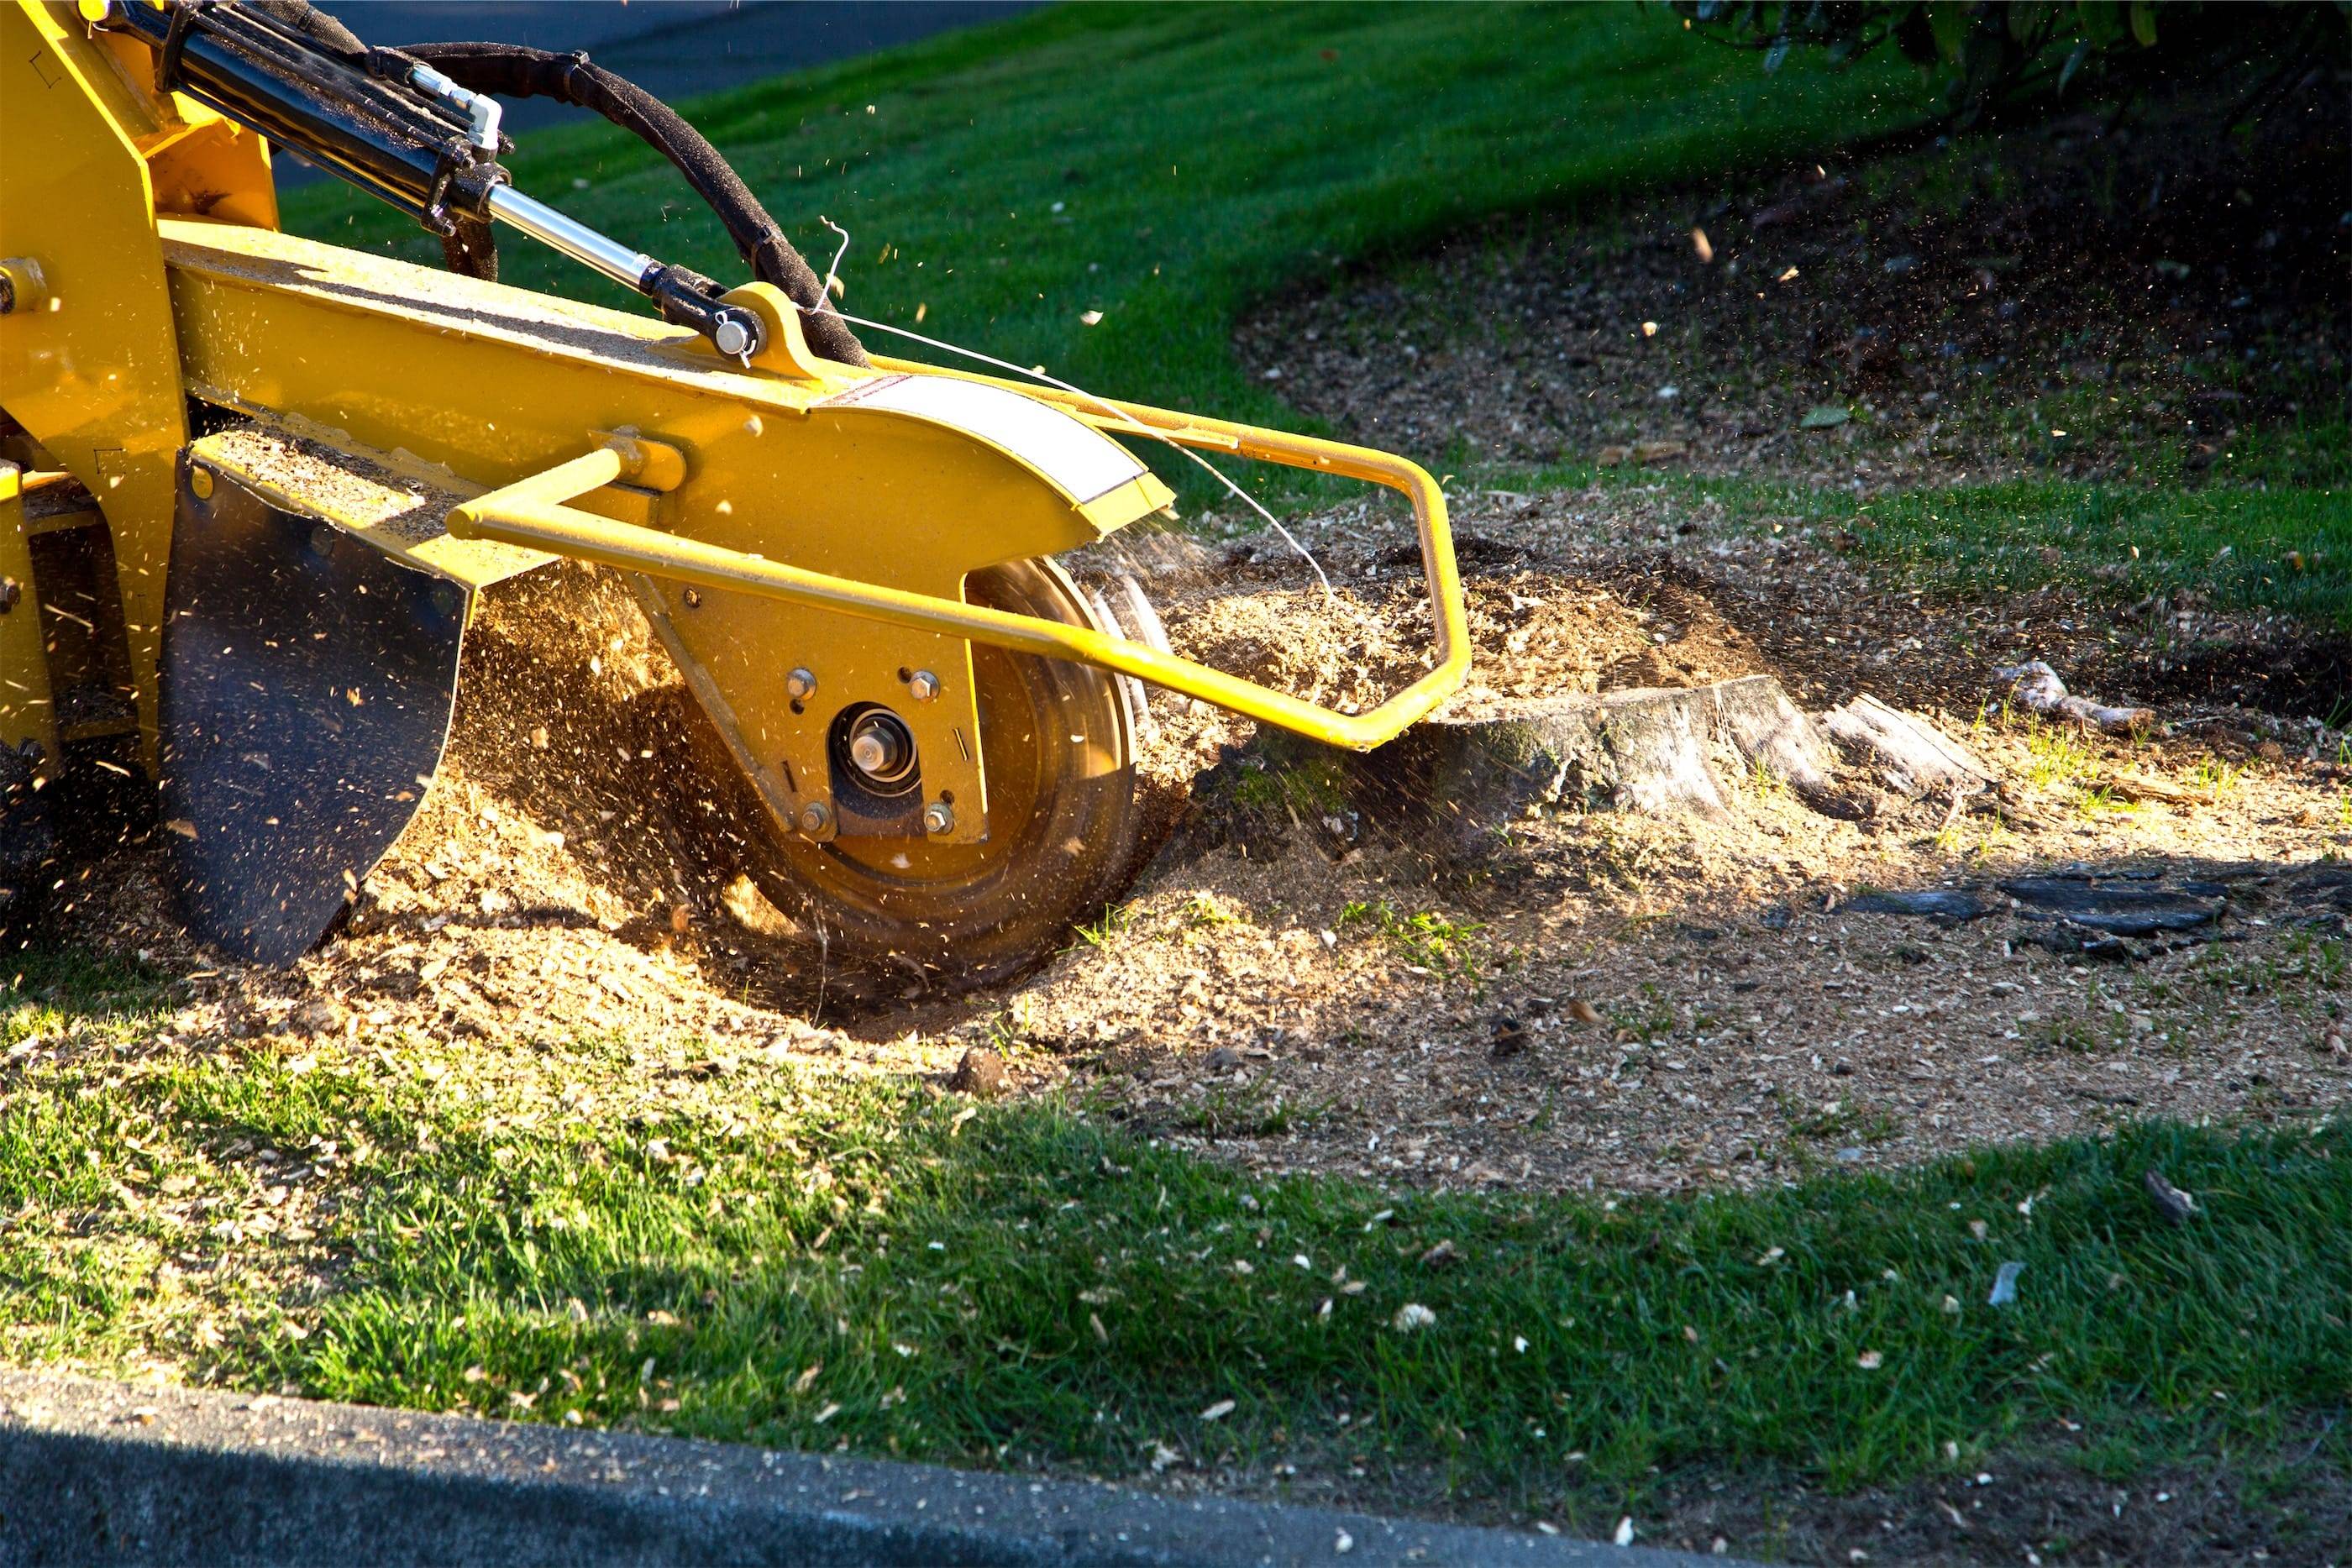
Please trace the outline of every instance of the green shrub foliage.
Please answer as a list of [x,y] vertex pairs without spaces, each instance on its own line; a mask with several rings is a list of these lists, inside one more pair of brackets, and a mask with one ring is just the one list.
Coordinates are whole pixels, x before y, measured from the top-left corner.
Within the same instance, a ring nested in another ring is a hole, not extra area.
[[2079,96],[2093,92],[2121,99],[2167,79],[2243,73],[2248,89],[2241,114],[2254,114],[2311,72],[2337,72],[2352,56],[2352,0],[2210,4],[2199,0],[1674,0],[1671,7],[1693,32],[1761,53],[1764,70],[1775,73],[1793,48],[1820,49],[1833,62],[1845,62],[1888,46],[1946,83],[1949,116],[1964,126],[2040,95]]

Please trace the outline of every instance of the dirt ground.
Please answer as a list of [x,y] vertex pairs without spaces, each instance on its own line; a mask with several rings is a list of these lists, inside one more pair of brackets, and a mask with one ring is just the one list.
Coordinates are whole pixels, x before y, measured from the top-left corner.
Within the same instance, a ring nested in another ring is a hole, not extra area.
[[1611,209],[1514,215],[1405,258],[1375,258],[1313,291],[1251,313],[1237,338],[1244,361],[1289,401],[1367,441],[1464,463],[1547,464],[1565,458],[1871,488],[2054,475],[2090,479],[2224,475],[2241,438],[2256,437],[2293,454],[2310,416],[2342,403],[2352,317],[2341,249],[2348,112],[2342,85],[2312,78],[2281,112],[2233,131],[2234,98],[2193,90],[2121,124],[2090,114],[2025,127],[1953,154],[1944,142],[1629,197]]
[[[1536,498],[1464,497],[1460,511],[1481,665],[1451,710],[1476,716],[1566,689],[1693,685],[1764,671],[1810,709],[1867,692],[1932,718],[2001,782],[1965,810],[1895,797],[1849,761],[1838,782],[1876,809],[1863,821],[1822,814],[1769,776],[1735,779],[1719,817],[1544,810],[1468,858],[1433,852],[1417,823],[1232,821],[1181,803],[1247,738],[1247,726],[1160,696],[1145,771],[1168,837],[1127,902],[1020,984],[961,999],[826,968],[715,848],[709,825],[735,810],[690,766],[678,688],[617,587],[578,568],[509,587],[473,638],[450,760],[342,932],[288,975],[211,967],[173,930],[151,861],[118,863],[69,914],[93,939],[141,951],[189,977],[197,998],[174,1026],[182,1036],[414,1030],[517,1047],[551,1029],[624,1030],[646,1039],[822,1055],[855,1071],[947,1074],[970,1047],[1002,1052],[1021,1092],[1071,1089],[1146,1134],[1266,1171],[1328,1170],[1412,1186],[1646,1190],[1784,1180],[1825,1164],[1893,1164],[1990,1139],[2060,1136],[2143,1115],[2289,1118],[2342,1106],[2352,1081],[2341,986],[2352,906],[2352,752],[2318,721],[2175,700],[2125,684],[2134,665],[2061,596],[1969,611],[1885,590],[1836,553],[1617,488]],[[1426,655],[1408,530],[1367,508],[1302,525],[1339,593],[1328,610],[1276,540],[1213,549],[1164,538],[1130,550],[1181,648],[1348,702],[1410,675]],[[2101,955],[2051,951],[2030,908],[1961,920],[1853,909],[1868,890],[1998,885],[2035,873],[2226,897],[2218,921]],[[2082,733],[2005,708],[1993,665],[2042,655],[2095,697],[2154,705],[2163,729],[2143,740]]]
[[[1174,850],[1123,915],[1007,999],[987,1035],[1024,1042],[1040,1076],[1077,1075],[1114,1112],[1160,1135],[1267,1169],[1340,1169],[1384,1182],[1628,1188],[1781,1179],[1822,1160],[1887,1163],[1986,1139],[2087,1131],[2120,1116],[2296,1114],[2340,1104],[2352,1076],[2339,997],[2347,894],[2324,857],[2352,847],[2338,739],[2311,724],[2174,704],[2170,737],[2134,743],[2004,716],[1978,623],[1874,590],[1832,554],[1772,540],[1710,540],[1705,526],[1667,558],[1585,540],[1640,529],[1621,495],[1597,493],[1474,513],[1486,647],[1516,636],[1606,685],[1684,685],[1764,669],[1811,706],[1869,691],[1933,716],[2004,781],[1999,798],[1956,815],[1945,803],[1895,803],[1861,823],[1823,815],[1768,778],[1735,789],[1721,818],[1549,811],[1468,865],[1375,824]],[[1846,909],[1864,889],[1995,884],[2030,872],[2228,883],[2233,915],[2185,945],[2101,960],[2035,946],[2036,922],[1992,916],[1958,922]],[[1473,711],[1556,683],[1541,659],[1489,674],[1462,705]],[[1394,570],[1378,538],[1318,551],[1341,584]],[[1842,629],[1815,661],[1792,611]],[[2049,656],[2096,671],[2060,632],[2041,644]],[[1171,627],[1186,635],[1188,602],[1171,593]]]

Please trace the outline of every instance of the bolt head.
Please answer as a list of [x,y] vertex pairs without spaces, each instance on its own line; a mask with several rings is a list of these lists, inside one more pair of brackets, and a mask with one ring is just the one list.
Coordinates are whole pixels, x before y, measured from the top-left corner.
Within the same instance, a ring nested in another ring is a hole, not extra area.
[[803,833],[813,836],[823,834],[831,824],[832,815],[829,806],[822,801],[810,801],[803,806],[798,814],[798,823]]
[[908,688],[910,695],[917,701],[929,701],[937,696],[940,689],[940,683],[934,674],[927,670],[919,670],[909,678]]
[[192,466],[189,482],[191,490],[197,498],[208,500],[214,495],[215,482],[212,473],[203,465]]
[[795,700],[804,699],[814,694],[816,689],[817,683],[813,672],[804,667],[796,667],[788,673],[784,683],[788,695]]
[[925,808],[922,820],[926,831],[933,835],[943,835],[951,831],[954,826],[954,817],[951,808],[942,802],[934,802]]

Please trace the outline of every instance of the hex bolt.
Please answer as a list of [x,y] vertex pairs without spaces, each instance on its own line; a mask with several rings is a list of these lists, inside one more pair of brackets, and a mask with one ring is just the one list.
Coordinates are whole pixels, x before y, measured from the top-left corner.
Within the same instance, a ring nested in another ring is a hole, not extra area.
[[803,806],[798,814],[798,823],[802,831],[811,837],[818,837],[826,832],[832,823],[832,813],[829,806],[822,800],[812,800]]
[[0,259],[0,315],[13,314],[20,309],[31,309],[47,296],[39,265],[29,257],[13,256]]
[[908,680],[908,692],[916,701],[929,701],[938,696],[941,685],[934,674],[927,670],[918,670]]
[[0,579],[0,613],[11,612],[23,599],[23,587],[15,578]]
[[926,831],[934,836],[945,835],[954,830],[954,817],[951,808],[943,802],[934,802],[925,808],[922,819]]
[[788,673],[785,682],[788,695],[795,700],[804,700],[815,692],[817,685],[815,674],[805,667],[796,667]]
[[209,500],[215,492],[215,481],[210,470],[199,465],[192,466],[189,482],[192,493],[200,500]]

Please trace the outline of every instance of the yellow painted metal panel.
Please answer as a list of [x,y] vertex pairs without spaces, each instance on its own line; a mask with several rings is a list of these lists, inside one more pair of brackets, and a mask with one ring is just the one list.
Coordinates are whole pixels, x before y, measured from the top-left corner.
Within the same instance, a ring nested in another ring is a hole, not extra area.
[[[530,546],[706,588],[740,590],[789,603],[825,607],[858,618],[914,631],[935,630],[1040,656],[1065,658],[1127,674],[1336,746],[1369,750],[1392,738],[1458,688],[1469,668],[1471,653],[1442,492],[1425,472],[1405,460],[1361,448],[1229,424],[1216,434],[1234,436],[1241,449],[1276,461],[1352,473],[1397,489],[1412,501],[1419,521],[1437,627],[1436,667],[1365,715],[1339,713],[1133,642],[1081,628],[814,571],[583,514],[568,501],[629,475],[626,457],[609,448],[597,450],[455,508],[448,520],[452,534]],[[1166,421],[1180,417],[1139,409]]]
[[[989,564],[1066,551],[1156,508],[1167,495],[1136,481],[1083,505],[1034,465],[977,433],[882,411],[824,405],[838,384],[730,366],[689,332],[655,321],[236,225],[168,220],[163,226],[189,390],[210,401],[271,415],[298,414],[341,443],[409,452],[486,487],[509,484],[571,458],[600,431],[635,430],[679,452],[682,480],[630,520],[721,547],[960,601],[966,574]],[[874,702],[900,714],[919,743],[926,799],[956,798],[954,842],[984,834],[985,770],[966,642],[960,635],[884,628],[866,619],[734,591],[695,592],[665,581],[653,590],[701,689],[723,694],[755,784],[780,821],[828,795],[827,724],[845,705]],[[794,667],[816,674],[820,699],[795,706],[782,682]],[[898,671],[931,671],[940,684],[933,700],[912,703]],[[610,492],[582,506],[614,512]]]
[[213,474],[234,476],[242,486],[284,510],[329,521],[385,554],[471,591],[519,575],[555,559],[547,553],[485,541],[453,539],[445,528],[448,509],[481,491],[479,486],[415,460],[337,442],[297,415],[279,422],[259,422],[201,437],[189,446],[193,483],[208,486]]
[[37,260],[48,298],[0,319],[0,404],[91,491],[110,528],[144,749],[152,762],[155,739],[155,672],[173,498],[173,462],[184,438],[179,368],[147,170],[124,124],[148,125],[135,96],[80,27],[45,5],[8,3],[0,9],[0,252]]

